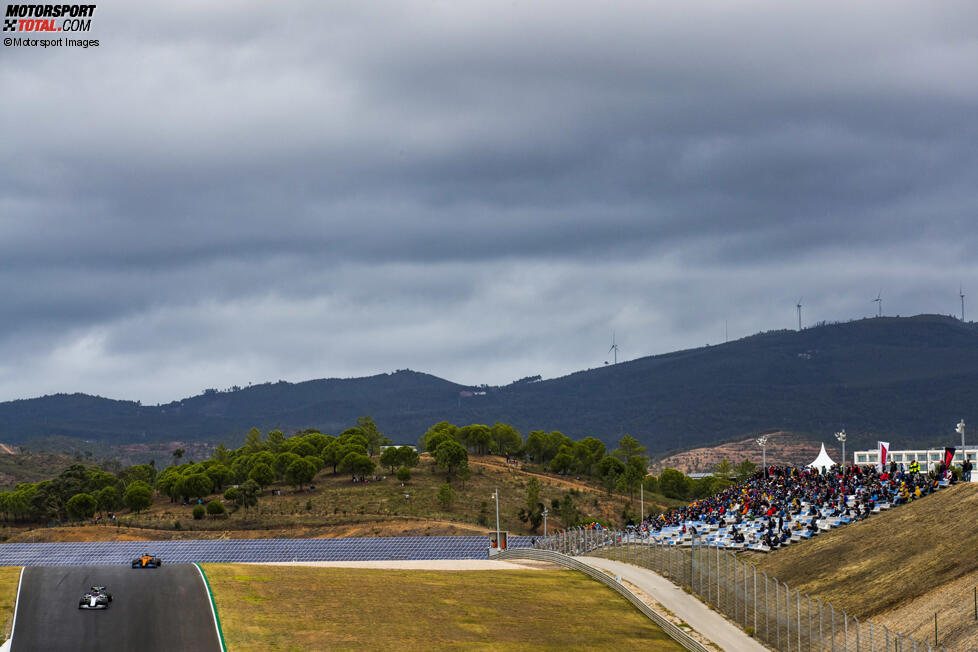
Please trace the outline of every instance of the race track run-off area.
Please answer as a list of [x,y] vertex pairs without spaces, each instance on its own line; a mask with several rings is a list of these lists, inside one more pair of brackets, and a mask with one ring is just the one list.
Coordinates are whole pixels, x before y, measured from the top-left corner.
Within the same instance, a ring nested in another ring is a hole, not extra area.
[[[156,569],[134,569],[126,565],[26,567],[23,574],[13,629],[12,650],[16,652],[36,652],[44,650],[139,650],[143,652],[218,652],[222,649],[212,613],[207,589],[197,568],[191,564],[165,565]],[[104,585],[114,597],[109,609],[94,611],[78,609],[79,599],[91,585]]]

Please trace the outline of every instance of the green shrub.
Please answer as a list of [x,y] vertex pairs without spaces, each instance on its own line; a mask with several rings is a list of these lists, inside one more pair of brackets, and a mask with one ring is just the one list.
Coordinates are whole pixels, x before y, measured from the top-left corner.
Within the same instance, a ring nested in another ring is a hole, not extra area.
[[410,480],[411,476],[411,472],[409,468],[405,466],[401,466],[397,472],[397,476],[398,480],[402,482],[406,482]]
[[192,512],[194,520],[202,520],[206,512],[205,508],[202,504],[198,504],[194,506]]
[[218,500],[213,500],[207,503],[206,509],[207,513],[213,516],[217,516],[225,514],[226,512],[224,505]]

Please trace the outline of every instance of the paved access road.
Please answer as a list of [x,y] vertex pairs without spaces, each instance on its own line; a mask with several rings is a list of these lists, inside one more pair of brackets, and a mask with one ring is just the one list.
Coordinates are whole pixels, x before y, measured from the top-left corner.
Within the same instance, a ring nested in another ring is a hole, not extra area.
[[[87,651],[126,650],[145,652],[220,652],[220,646],[205,586],[196,567],[185,564],[169,566],[165,564],[157,569],[133,569],[127,564],[115,566],[27,567],[24,572],[13,632],[12,648],[13,652],[69,650]],[[79,599],[91,585],[104,585],[114,597],[108,610],[78,610]]]
[[712,641],[726,652],[767,652],[767,648],[700,600],[663,577],[647,569],[632,564],[588,556],[580,556],[574,558],[591,566],[608,570],[641,589],[701,634]]

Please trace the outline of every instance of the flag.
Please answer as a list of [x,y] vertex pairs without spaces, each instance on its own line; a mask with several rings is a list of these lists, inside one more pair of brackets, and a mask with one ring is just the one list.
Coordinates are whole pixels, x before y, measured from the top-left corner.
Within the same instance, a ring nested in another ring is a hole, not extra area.
[[878,471],[882,472],[886,463],[888,454],[890,449],[890,445],[889,442],[878,441],[879,449]]
[[945,447],[944,452],[944,463],[946,468],[951,468],[956,448],[952,447]]

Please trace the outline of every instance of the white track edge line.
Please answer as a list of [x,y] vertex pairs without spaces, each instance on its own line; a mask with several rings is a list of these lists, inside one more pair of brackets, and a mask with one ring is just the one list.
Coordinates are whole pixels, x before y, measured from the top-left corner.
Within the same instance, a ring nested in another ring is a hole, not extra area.
[[219,645],[222,651],[222,652],[226,652],[226,648],[222,637],[217,618],[216,609],[212,595],[199,563],[194,563],[195,568],[198,570],[201,580],[204,584],[205,589],[212,612],[212,616],[215,627],[215,632],[217,636]]
[[15,607],[11,629],[11,633],[8,640],[12,642],[16,625],[23,579],[24,574],[26,570],[26,566],[22,568],[18,584],[18,588],[15,603]]

